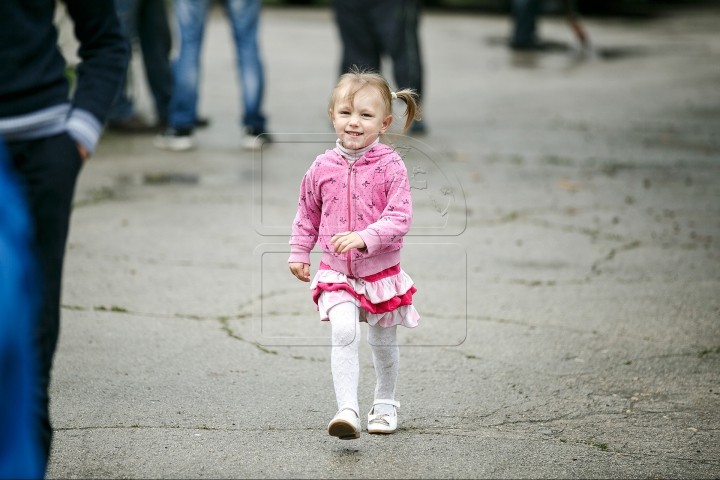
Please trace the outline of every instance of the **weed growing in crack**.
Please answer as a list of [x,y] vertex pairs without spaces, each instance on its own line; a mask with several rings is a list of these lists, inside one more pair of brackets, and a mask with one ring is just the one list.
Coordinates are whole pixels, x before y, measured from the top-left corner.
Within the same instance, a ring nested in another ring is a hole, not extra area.
[[711,349],[713,348],[707,349],[705,349],[700,352],[699,351],[699,356],[702,357],[708,354],[715,353],[720,353],[720,347],[715,348],[717,349]]
[[109,308],[108,308],[104,306],[95,306],[94,309],[96,311],[108,311],[122,313],[129,313],[129,311],[125,308],[114,305],[113,305]]
[[228,336],[237,340],[244,341],[244,340],[240,334],[234,333],[232,329],[228,326],[229,317],[225,316],[220,316],[222,317],[218,317],[218,321],[219,321],[221,325],[221,329],[228,334]]
[[583,444],[596,447],[602,451],[608,451],[608,443],[600,443],[588,441],[578,441],[575,443]]
[[61,305],[61,308],[71,310],[79,311],[83,311],[87,310],[87,308],[75,305],[63,305],[65,304]]
[[253,343],[256,347],[257,348],[265,353],[276,355],[277,353],[277,351],[267,349],[258,343],[257,342],[253,342]]

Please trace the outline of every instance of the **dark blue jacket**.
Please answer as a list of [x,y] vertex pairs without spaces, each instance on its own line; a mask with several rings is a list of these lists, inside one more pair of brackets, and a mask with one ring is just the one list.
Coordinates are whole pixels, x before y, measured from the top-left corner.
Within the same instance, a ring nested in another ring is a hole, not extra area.
[[[72,100],[69,99],[69,86],[65,72],[66,62],[57,47],[58,34],[53,22],[56,0],[0,0],[0,123],[6,119],[3,131],[7,141],[12,141],[11,135],[23,137],[22,127],[28,120],[27,115],[37,112],[47,112],[49,108],[65,104],[77,115],[70,114],[68,132],[91,152],[94,147],[110,106],[115,97],[126,70],[128,50],[115,9],[113,0],[63,0],[73,21],[75,35],[80,43],[78,54],[82,60],[75,71],[77,82]],[[17,125],[11,122],[18,118]]]

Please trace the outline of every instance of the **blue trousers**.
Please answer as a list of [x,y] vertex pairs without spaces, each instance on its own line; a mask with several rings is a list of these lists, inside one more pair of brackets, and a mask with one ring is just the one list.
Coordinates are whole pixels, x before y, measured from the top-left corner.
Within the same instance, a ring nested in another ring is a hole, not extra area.
[[[192,128],[196,122],[200,66],[200,55],[207,12],[212,0],[175,0],[175,13],[180,33],[180,53],[173,66],[174,87],[170,107],[169,123],[173,128]],[[237,65],[239,72],[242,94],[242,124],[260,132],[265,130],[265,118],[261,112],[264,84],[263,66],[260,59],[257,38],[260,8],[260,0],[223,0],[231,23],[237,54]]]
[[49,403],[48,390],[53,359],[59,335],[62,271],[75,183],[83,163],[75,142],[65,132],[51,137],[10,142],[7,145],[14,169],[20,179],[33,224],[35,237],[35,251],[42,289],[42,296],[39,317],[34,326],[34,336],[38,377],[37,405],[33,413],[37,436],[41,446],[44,460],[49,458],[52,436],[48,407]]

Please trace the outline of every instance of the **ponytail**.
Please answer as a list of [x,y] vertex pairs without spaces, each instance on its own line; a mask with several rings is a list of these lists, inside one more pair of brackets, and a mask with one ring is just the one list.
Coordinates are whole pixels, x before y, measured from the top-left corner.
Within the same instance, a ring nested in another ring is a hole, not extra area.
[[404,89],[397,92],[393,92],[392,96],[402,100],[406,105],[405,111],[400,117],[407,117],[403,130],[404,133],[410,126],[413,120],[421,120],[421,110],[417,100],[418,96],[416,92],[412,89]]

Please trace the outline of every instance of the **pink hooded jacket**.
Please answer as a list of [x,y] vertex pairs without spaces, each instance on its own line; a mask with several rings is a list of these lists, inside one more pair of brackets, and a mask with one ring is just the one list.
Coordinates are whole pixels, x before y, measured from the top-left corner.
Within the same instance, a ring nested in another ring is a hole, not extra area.
[[[329,149],[322,155],[318,156],[302,179],[298,210],[292,227],[291,254],[288,262],[310,263],[310,252],[318,240],[324,253],[321,261],[332,269],[352,277],[366,277],[398,264],[404,236],[410,228],[412,219],[412,203],[407,171],[400,156],[389,146],[379,143],[352,164],[335,151]],[[348,231],[356,231],[367,245],[363,250],[353,249],[343,254],[336,254],[329,242],[333,235]]]

